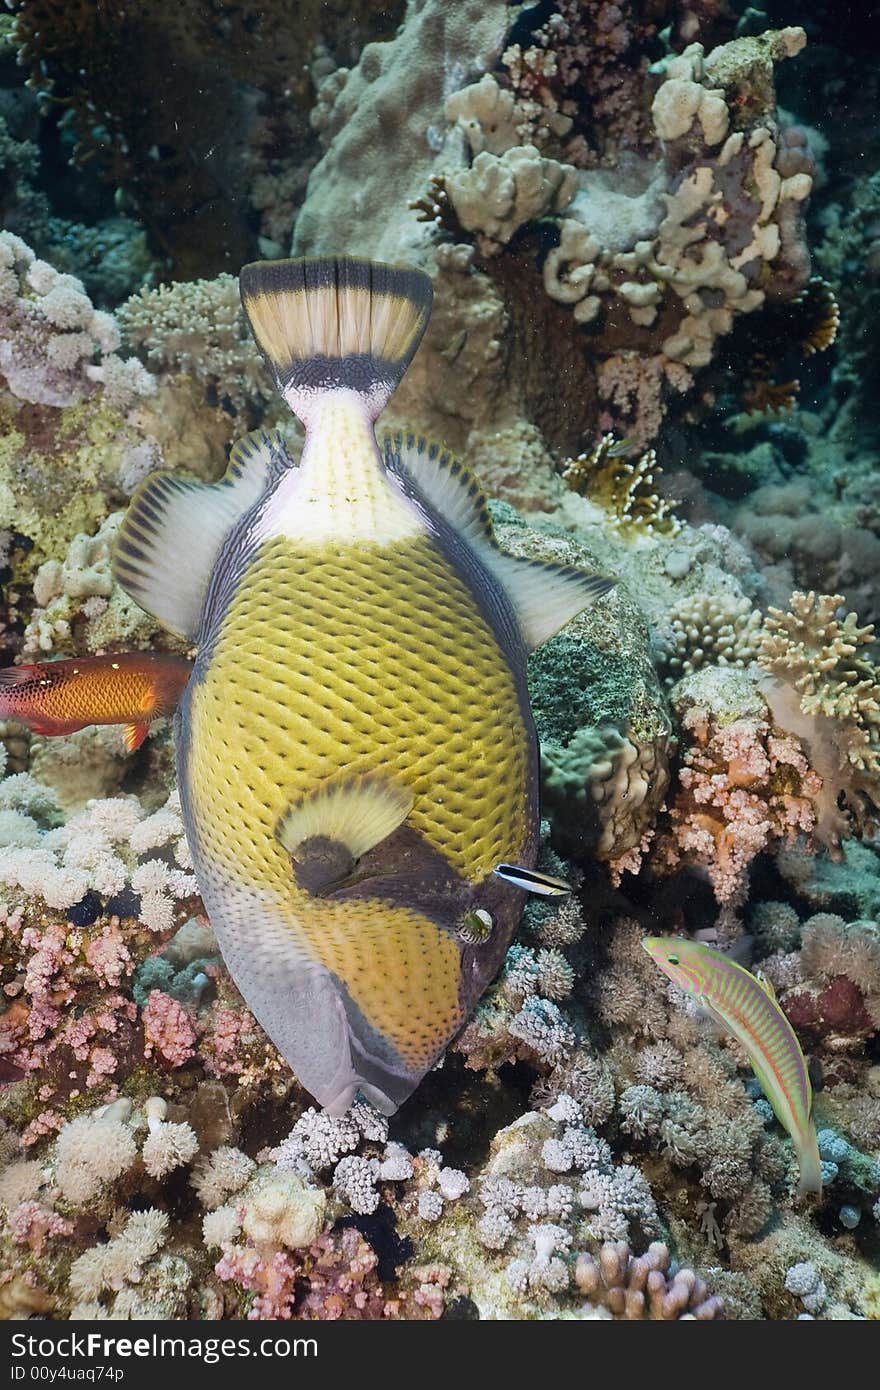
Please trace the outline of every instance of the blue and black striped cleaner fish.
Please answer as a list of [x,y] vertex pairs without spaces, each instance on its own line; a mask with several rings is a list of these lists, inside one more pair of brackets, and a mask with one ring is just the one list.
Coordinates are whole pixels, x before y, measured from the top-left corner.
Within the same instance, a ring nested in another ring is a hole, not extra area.
[[293,467],[277,435],[250,436],[235,448],[227,475],[215,486],[159,474],[146,479],[134,498],[114,552],[115,577],[142,607],[199,649],[176,721],[178,776],[187,832],[204,900],[230,973],[256,1016],[306,1089],[333,1113],[342,1113],[359,1090],[386,1114],[395,1111],[439,1058],[498,969],[520,918],[525,891],[565,892],[566,885],[535,872],[539,827],[537,741],[526,688],[526,655],[612,586],[610,580],[561,566],[508,557],[497,547],[482,490],[464,466],[438,447],[404,435],[377,445],[373,426],[419,345],[431,308],[431,281],[416,271],[349,258],[254,263],[240,273],[244,310],[279,390],[307,430],[301,461]]

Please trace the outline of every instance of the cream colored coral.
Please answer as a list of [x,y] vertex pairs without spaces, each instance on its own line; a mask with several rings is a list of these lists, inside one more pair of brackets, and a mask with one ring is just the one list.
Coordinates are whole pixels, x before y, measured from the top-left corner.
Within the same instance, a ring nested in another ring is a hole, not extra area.
[[820,595],[812,592],[792,594],[789,614],[773,607],[769,610],[759,649],[760,665],[789,684],[799,693],[802,712],[808,715],[819,715],[837,721],[846,731],[843,747],[846,761],[857,769],[880,777],[880,670],[859,652],[874,643],[874,625],[860,626],[854,612],[839,616],[845,601],[841,595]]
[[704,142],[709,146],[717,145],[725,138],[730,123],[723,92],[708,90],[697,82],[684,78],[669,78],[658,90],[652,106],[652,115],[656,134],[666,142],[687,135],[695,120],[699,122]]
[[80,1116],[70,1122],[60,1131],[55,1148],[55,1175],[63,1196],[74,1205],[83,1205],[93,1201],[105,1187],[133,1165],[138,1151],[129,1124],[108,1113],[98,1110]]
[[484,151],[476,157],[471,167],[446,176],[445,187],[459,221],[465,230],[480,233],[497,246],[506,244],[523,224],[549,213],[562,211],[573,198],[578,176],[574,168],[543,157],[534,145],[520,145],[507,150],[500,158]]
[[238,1192],[245,1186],[256,1167],[254,1160],[240,1150],[230,1146],[221,1146],[197,1163],[191,1181],[203,1205],[209,1210],[215,1209],[224,1203],[230,1195]]
[[322,1189],[309,1187],[292,1171],[278,1171],[256,1178],[245,1197],[242,1224],[243,1232],[258,1246],[285,1247],[294,1249],[312,1244],[317,1238],[323,1227],[326,1197]]
[[214,388],[237,409],[243,409],[255,399],[270,399],[275,392],[247,328],[241,310],[237,277],[224,273],[211,280],[200,280],[142,290],[120,306],[115,316],[128,342],[145,353],[150,364],[164,370],[187,374],[206,388]]
[[662,664],[665,668],[667,685],[707,664],[744,668],[757,658],[762,619],[760,614],[745,597],[737,598],[731,595],[694,593],[668,612],[668,624],[660,639]]
[[142,1267],[154,1256],[165,1242],[169,1219],[165,1212],[155,1209],[149,1209],[130,1216],[122,1232],[105,1244],[93,1247],[76,1258],[70,1268],[69,1285],[71,1294],[78,1300],[95,1299],[104,1291],[120,1291],[126,1283],[137,1282],[141,1279]]
[[521,142],[518,126],[522,124],[522,116],[513,93],[509,89],[501,88],[491,73],[485,73],[480,80],[453,93],[446,101],[445,112],[447,120],[458,123],[468,142],[472,156],[486,151],[493,155],[499,155]]
[[561,221],[558,245],[549,252],[544,262],[543,279],[546,293],[557,302],[575,305],[574,316],[578,322],[590,321],[601,307],[599,297],[588,294],[595,271],[595,264],[601,249],[599,242],[578,220],[568,218]]

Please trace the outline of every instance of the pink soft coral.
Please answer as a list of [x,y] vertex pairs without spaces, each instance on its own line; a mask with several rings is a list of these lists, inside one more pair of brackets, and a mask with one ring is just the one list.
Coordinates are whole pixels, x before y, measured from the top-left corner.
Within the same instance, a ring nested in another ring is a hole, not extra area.
[[145,1055],[150,1057],[155,1050],[173,1067],[180,1066],[193,1058],[196,1038],[196,1029],[190,1016],[180,1003],[162,991],[154,989],[150,993],[143,1011],[143,1021],[145,1036]]
[[733,907],[743,900],[747,871],[752,860],[774,840],[790,841],[798,832],[810,832],[815,824],[814,798],[820,793],[820,780],[810,769],[798,742],[773,732],[769,722],[747,717],[719,727],[704,709],[694,709],[683,715],[682,728],[693,740],[686,749],[678,787],[671,809],[669,833],[661,837],[659,855],[665,866],[674,867],[684,860],[704,865],[719,902]]

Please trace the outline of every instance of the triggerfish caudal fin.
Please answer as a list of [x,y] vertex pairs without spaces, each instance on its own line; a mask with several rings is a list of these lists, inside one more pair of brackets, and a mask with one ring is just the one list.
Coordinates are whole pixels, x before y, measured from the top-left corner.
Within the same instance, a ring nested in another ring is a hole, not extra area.
[[812,1114],[812,1090],[806,1061],[791,1024],[767,986],[723,952],[682,937],[647,938],[642,941],[643,948],[674,983],[707,1006],[713,1017],[743,1044],[757,1078],[776,1115],[793,1140],[801,1169],[797,1197],[822,1191],[821,1166]]
[[315,392],[341,389],[353,391],[364,398],[368,415],[375,420],[399,382],[417,348],[428,321],[432,302],[432,281],[420,271],[350,258],[330,258],[255,262],[244,266],[240,274],[241,299],[251,330],[282,394],[296,414],[305,419]]
[[126,745],[131,752],[142,744],[154,719],[172,713],[191,674],[192,662],[166,654],[137,652],[61,660],[0,669],[0,718],[12,719],[43,735],[71,734],[93,724],[123,725]]

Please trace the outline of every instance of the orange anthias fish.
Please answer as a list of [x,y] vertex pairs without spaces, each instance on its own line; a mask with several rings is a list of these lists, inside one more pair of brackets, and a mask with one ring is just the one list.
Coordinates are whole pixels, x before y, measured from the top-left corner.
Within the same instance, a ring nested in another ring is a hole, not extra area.
[[70,734],[93,724],[123,724],[126,747],[132,751],[141,745],[152,721],[173,711],[191,675],[192,663],[170,655],[138,652],[59,660],[0,669],[0,718],[15,720],[37,733],[49,735]]

